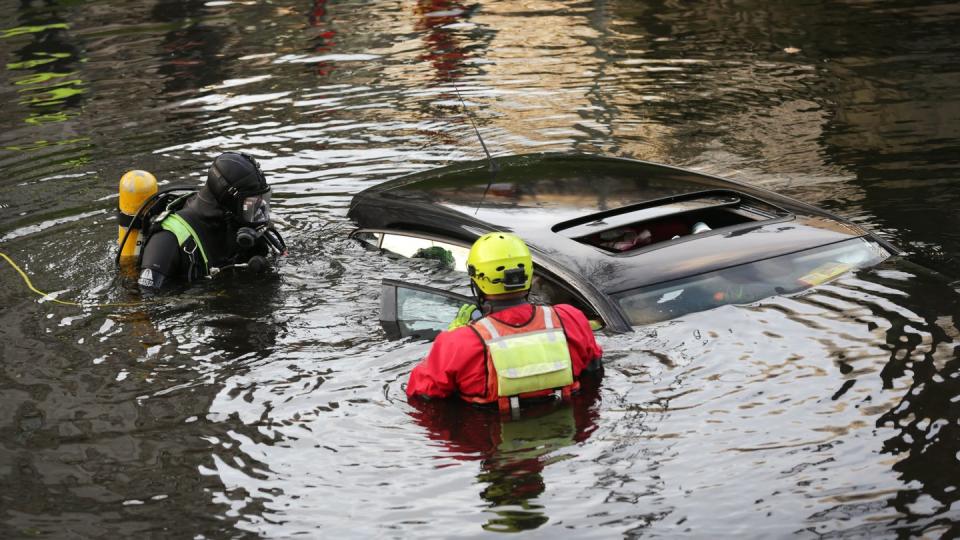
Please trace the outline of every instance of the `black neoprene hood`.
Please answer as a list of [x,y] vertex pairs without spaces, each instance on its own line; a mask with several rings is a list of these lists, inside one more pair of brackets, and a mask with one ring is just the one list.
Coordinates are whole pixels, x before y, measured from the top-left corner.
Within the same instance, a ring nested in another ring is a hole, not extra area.
[[265,193],[270,190],[265,177],[256,161],[249,155],[233,152],[226,152],[215,158],[209,170],[207,179],[206,186],[220,205],[233,211],[240,200],[245,197]]

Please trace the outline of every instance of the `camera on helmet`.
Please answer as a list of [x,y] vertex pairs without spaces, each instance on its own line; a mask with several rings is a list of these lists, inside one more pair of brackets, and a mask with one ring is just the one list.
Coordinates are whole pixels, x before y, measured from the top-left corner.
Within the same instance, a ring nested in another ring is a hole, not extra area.
[[502,282],[506,290],[519,289],[524,287],[527,279],[523,267],[505,269]]

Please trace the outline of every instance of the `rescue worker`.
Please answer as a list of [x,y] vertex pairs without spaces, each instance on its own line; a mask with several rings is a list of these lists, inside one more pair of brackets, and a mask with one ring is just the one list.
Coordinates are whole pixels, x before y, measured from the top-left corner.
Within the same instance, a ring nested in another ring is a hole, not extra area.
[[578,389],[580,376],[586,371],[599,371],[602,351],[583,312],[570,305],[562,304],[554,306],[534,305],[527,301],[534,272],[531,256],[525,243],[515,235],[495,231],[480,237],[472,246],[466,263],[472,287],[480,302],[480,314],[475,314],[476,306],[464,306],[449,330],[438,335],[427,357],[412,370],[406,390],[408,397],[444,398],[457,396],[466,401],[479,404],[497,404],[502,413],[519,411],[521,400],[544,398],[558,394],[565,399]]
[[215,275],[226,268],[245,268],[257,273],[264,271],[269,265],[267,257],[272,254],[284,254],[286,250],[282,237],[271,225],[269,207],[271,192],[264,175],[254,158],[244,153],[226,152],[215,158],[209,170],[205,184],[195,193],[158,216],[150,230],[141,254],[139,284],[143,289],[156,290],[176,282],[190,282]]

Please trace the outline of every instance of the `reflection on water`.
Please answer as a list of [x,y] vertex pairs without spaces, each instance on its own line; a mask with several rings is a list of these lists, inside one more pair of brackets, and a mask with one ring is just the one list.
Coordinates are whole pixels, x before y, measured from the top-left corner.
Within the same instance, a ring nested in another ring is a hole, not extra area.
[[[956,536],[958,531],[958,302],[955,287],[901,260],[792,296],[694,314],[626,335],[602,337],[608,367],[594,399],[536,422],[506,425],[469,408],[432,403],[424,409],[406,403],[402,386],[424,346],[384,340],[377,321],[380,278],[402,279],[425,269],[396,267],[345,239],[350,195],[398,175],[483,155],[450,81],[455,81],[493,154],[572,150],[648,159],[723,174],[822,205],[882,233],[924,263],[957,279],[960,244],[957,202],[960,93],[955,35],[960,9],[943,2],[645,3],[382,1],[283,0],[270,2],[0,0],[0,98],[0,248],[28,273],[36,288],[85,305],[134,302],[136,306],[76,308],[43,300],[0,260],[0,533],[4,536],[253,536],[450,537],[526,529],[533,535],[622,536]],[[128,168],[150,169],[165,183],[198,183],[212,157],[225,149],[246,150],[259,159],[274,187],[274,210],[293,249],[274,280],[219,280],[176,296],[143,300],[113,266],[115,183]],[[457,286],[445,273],[427,284]]]
[[502,418],[498,411],[479,408],[459,402],[416,400],[411,415],[415,422],[425,428],[429,439],[441,443],[446,454],[460,461],[481,461],[476,483],[483,488],[479,495],[485,502],[484,506],[492,516],[482,525],[485,530],[497,532],[514,532],[536,529],[551,519],[537,499],[545,492],[544,468],[554,463],[573,458],[577,455],[564,449],[587,440],[596,427],[599,378],[585,378],[580,392],[569,404],[547,403],[530,406],[518,419]]
[[[62,121],[78,113],[77,109],[85,92],[85,82],[80,78],[79,63],[83,61],[75,39],[69,33],[70,26],[55,10],[48,13],[25,13],[19,30],[32,39],[13,53],[18,61],[7,62],[7,69],[19,73],[11,80],[21,97],[17,102],[30,112],[24,122],[31,124]],[[9,38],[18,35],[17,29],[7,31],[5,37]]]

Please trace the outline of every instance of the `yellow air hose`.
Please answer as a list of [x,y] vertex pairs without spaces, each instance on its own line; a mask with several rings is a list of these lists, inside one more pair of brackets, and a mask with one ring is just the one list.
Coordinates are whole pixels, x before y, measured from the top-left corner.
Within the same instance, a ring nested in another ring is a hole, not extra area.
[[[138,255],[143,241],[139,237],[139,224],[134,221],[139,209],[145,201],[157,192],[157,180],[151,173],[141,170],[132,170],[124,174],[120,181],[118,210],[122,217],[118,239],[122,250],[117,256],[128,258]],[[34,287],[27,274],[7,255],[0,251],[0,256],[10,264],[20,275],[30,290],[46,299],[59,304],[80,307],[119,307],[140,305],[135,303],[84,304],[56,299],[49,294],[41,291]],[[123,242],[129,237],[130,243]]]
[[45,293],[35,288],[28,276],[9,256],[0,251],[0,256],[18,272],[31,291],[41,296],[45,299],[59,304],[80,307],[124,307],[141,305],[138,303],[119,303],[97,304],[84,304],[62,300],[52,297],[50,293]]

